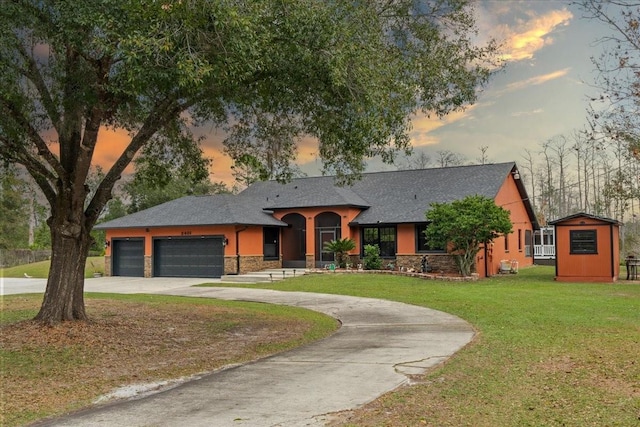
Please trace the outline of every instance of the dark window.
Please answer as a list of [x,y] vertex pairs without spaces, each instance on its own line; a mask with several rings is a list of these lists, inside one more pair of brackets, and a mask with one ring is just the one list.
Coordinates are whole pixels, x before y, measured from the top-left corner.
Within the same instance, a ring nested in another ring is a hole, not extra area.
[[444,248],[436,245],[428,241],[426,237],[425,232],[428,226],[429,225],[423,224],[425,225],[416,225],[416,252],[444,252]]
[[505,252],[509,252],[509,234],[505,234],[504,237],[504,246]]
[[523,248],[522,234],[522,230],[520,229],[518,229],[518,250],[521,252]]
[[265,227],[263,230],[263,249],[264,259],[279,259],[279,228],[275,227]]
[[396,227],[363,227],[363,242],[362,253],[364,253],[364,245],[378,245],[381,257],[394,257],[396,253]]
[[570,254],[597,254],[597,230],[570,230]]

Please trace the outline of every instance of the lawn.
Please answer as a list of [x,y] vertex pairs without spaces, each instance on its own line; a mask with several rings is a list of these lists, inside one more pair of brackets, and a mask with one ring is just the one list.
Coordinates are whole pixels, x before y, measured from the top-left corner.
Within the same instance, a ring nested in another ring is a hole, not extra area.
[[[38,262],[6,268],[0,268],[0,277],[20,277],[47,278],[48,276],[50,265],[50,260]],[[85,267],[85,278],[92,277],[95,273],[104,274],[104,257],[88,257]]]
[[425,376],[419,384],[397,390],[346,416],[342,421],[348,426],[410,426],[417,425],[452,426],[640,426],[640,285],[621,281],[616,284],[556,283],[553,279],[553,267],[537,266],[520,270],[520,274],[501,276],[475,282],[441,282],[381,275],[332,274],[311,275],[267,285],[275,289],[344,294],[389,299],[438,309],[457,315],[473,324],[478,330],[477,339],[447,363]]
[[[262,285],[244,285],[285,290],[331,293],[381,298],[429,307],[455,314],[470,322],[478,331],[476,339],[447,362],[420,378],[413,378],[414,384],[387,394],[362,408],[343,414],[340,424],[350,426],[631,426],[640,426],[640,285],[622,280],[615,284],[557,283],[553,279],[553,267],[521,268],[519,274],[500,276],[474,282],[443,282],[387,275],[329,273],[309,275]],[[143,334],[144,326],[139,332],[129,333],[129,319],[124,317],[114,330],[135,337]],[[125,296],[104,296],[107,320],[112,316],[108,301],[118,301]],[[155,296],[137,296],[136,304],[154,302]],[[9,308],[18,310],[19,305],[8,303],[3,314],[6,321]],[[23,312],[18,318],[27,318],[36,312]],[[150,320],[147,324],[149,328],[161,322]],[[101,346],[121,346],[117,342]],[[176,318],[175,314],[167,313],[168,318]],[[223,316],[222,332],[226,329]],[[199,352],[194,347],[189,353]]]

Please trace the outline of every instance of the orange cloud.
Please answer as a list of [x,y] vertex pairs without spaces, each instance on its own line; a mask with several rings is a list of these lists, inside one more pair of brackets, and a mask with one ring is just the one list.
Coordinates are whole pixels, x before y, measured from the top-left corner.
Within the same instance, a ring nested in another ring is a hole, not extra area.
[[[131,137],[127,131],[123,129],[101,128],[99,132],[99,137],[94,152],[93,161],[94,165],[99,165],[106,171],[110,169],[126,148],[131,141]],[[125,173],[133,173],[133,165],[130,164],[125,171]]]
[[541,16],[535,16],[532,11],[528,14],[533,18],[526,21],[521,21],[514,29],[507,26],[502,26],[499,31],[504,35],[505,44],[502,59],[506,61],[517,61],[531,59],[537,51],[548,45],[553,43],[553,39],[550,34],[554,32],[558,27],[568,25],[573,16],[571,12],[566,9],[560,10],[553,10]]
[[423,115],[415,115],[412,119],[413,128],[410,134],[412,145],[415,147],[439,144],[440,139],[430,133],[444,126],[466,119],[471,119],[474,117],[470,114],[475,108],[479,107],[477,103],[466,108],[465,110],[453,112],[442,118],[432,116],[430,117]]

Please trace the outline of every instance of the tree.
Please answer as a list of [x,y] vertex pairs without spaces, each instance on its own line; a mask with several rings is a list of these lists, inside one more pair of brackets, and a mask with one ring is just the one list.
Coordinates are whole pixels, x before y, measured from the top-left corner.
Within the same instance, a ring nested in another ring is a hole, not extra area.
[[425,232],[427,239],[436,245],[447,248],[447,252],[454,255],[461,274],[465,276],[470,275],[475,259],[481,245],[486,245],[501,235],[512,233],[512,225],[508,211],[501,207],[497,206],[493,200],[483,196],[474,195],[448,203],[433,203],[425,216],[430,223]]
[[409,155],[405,155],[403,160],[398,166],[398,170],[408,170],[423,169],[428,168],[431,164],[431,158],[423,149],[418,151],[414,151]]
[[[138,1],[80,0],[68,3],[54,0],[0,0],[0,158],[24,165],[46,197],[51,211],[52,263],[43,302],[36,319],[46,323],[85,318],[83,268],[91,242],[90,233],[127,166],[144,147],[177,147],[190,137],[190,127],[205,124],[244,138],[244,148],[233,155],[250,154],[273,133],[288,134],[282,144],[294,144],[300,136],[317,138],[324,171],[335,173],[342,183],[364,171],[366,157],[377,155],[387,161],[409,144],[410,117],[419,111],[441,116],[475,102],[478,86],[487,82],[495,68],[496,44],[474,46],[475,31],[472,7],[464,1],[417,2],[410,0],[364,2],[282,1],[142,0]],[[101,137],[106,128],[128,131],[130,137],[124,149],[111,153],[114,159],[92,196],[86,184],[97,146],[110,143]],[[290,161],[295,151],[282,145],[280,150]]]
[[480,146],[478,148],[480,152],[480,157],[476,158],[476,160],[479,164],[484,165],[488,163],[489,163],[489,159],[487,153],[489,147],[487,146]]
[[623,141],[637,157],[640,152],[640,123],[639,119],[640,93],[640,25],[640,3],[618,0],[581,0],[580,2],[585,18],[602,22],[611,29],[611,34],[597,40],[603,48],[601,55],[591,58],[598,73],[595,80],[595,86],[601,92],[591,98],[592,103],[590,112],[591,134],[592,143],[604,146],[613,141]]
[[443,167],[459,166],[464,163],[464,156],[458,153],[453,152],[448,150],[441,150],[437,151],[438,157],[437,162],[440,167],[445,168]]
[[345,238],[343,239],[337,239],[325,242],[323,249],[326,252],[330,252],[335,254],[336,262],[340,268],[345,268],[348,258],[348,254],[351,250],[355,249],[356,245],[354,240],[350,238]]
[[14,167],[8,166],[0,165],[0,249],[6,249],[25,248],[28,246],[29,228],[29,213],[28,200],[22,195],[26,193],[27,184],[19,178]]
[[209,170],[212,160],[204,157],[199,146],[191,138],[182,138],[180,145],[152,145],[145,147],[140,155],[134,160],[135,171],[132,179],[124,184],[123,189],[130,201],[128,212],[131,213],[146,209],[187,195],[201,195],[230,192],[223,182],[212,183],[209,179]]

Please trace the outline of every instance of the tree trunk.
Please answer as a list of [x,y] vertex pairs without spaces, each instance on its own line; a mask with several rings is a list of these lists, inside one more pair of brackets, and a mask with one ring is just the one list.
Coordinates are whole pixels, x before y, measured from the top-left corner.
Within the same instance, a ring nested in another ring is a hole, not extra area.
[[66,222],[60,222],[52,219],[51,223],[52,241],[52,252],[51,267],[48,278],[45,294],[41,308],[35,319],[47,324],[53,324],[66,321],[87,319],[84,301],[84,271],[89,248],[91,243],[90,229]]

